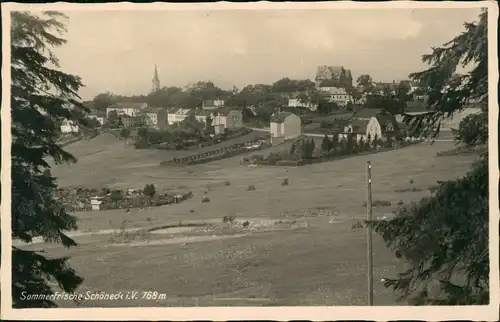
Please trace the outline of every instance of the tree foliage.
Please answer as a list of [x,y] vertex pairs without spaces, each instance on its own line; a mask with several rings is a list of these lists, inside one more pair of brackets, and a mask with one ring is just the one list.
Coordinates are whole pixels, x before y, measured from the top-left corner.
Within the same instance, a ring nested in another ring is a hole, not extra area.
[[145,195],[151,198],[155,196],[156,192],[156,190],[154,184],[146,184],[143,190],[144,195]]
[[[402,297],[417,305],[428,304],[466,305],[477,304],[487,304],[489,300],[488,189],[488,163],[485,155],[470,172],[460,179],[453,181],[440,182],[439,187],[431,196],[409,206],[400,208],[392,220],[369,223],[383,238],[396,255],[409,263],[410,268],[392,279],[387,279],[385,284],[400,293]],[[443,46],[434,48],[432,53],[422,58],[431,67],[421,72],[412,74],[413,78],[428,89],[429,98],[427,102],[428,113],[419,117],[406,117],[405,121],[412,127],[412,131],[435,136],[439,133],[439,125],[442,119],[462,110],[471,99],[484,105],[483,115],[470,117],[462,120],[456,137],[468,146],[487,143],[487,13],[483,10],[478,22],[465,24],[465,31]],[[463,75],[457,75],[456,70],[459,65],[471,67],[471,71]]]
[[369,92],[372,90],[373,86],[373,81],[370,75],[366,74],[362,74],[357,78],[356,82],[358,86],[362,87],[364,92]]
[[[65,31],[64,16],[55,12],[45,12],[35,15],[25,12],[14,12],[10,15],[12,19],[11,40],[12,66],[11,100],[12,130],[12,238],[29,244],[36,237],[41,237],[45,242],[60,243],[66,247],[75,246],[75,241],[65,235],[64,231],[77,229],[76,219],[67,213],[60,203],[52,197],[57,186],[54,178],[50,174],[47,158],[53,158],[56,163],[75,162],[75,158],[64,150],[56,143],[57,137],[56,124],[65,119],[75,119],[75,111],[88,111],[79,101],[77,91],[82,85],[80,78],[61,71],[56,57],[51,50],[66,43],[61,34]],[[48,281],[56,282],[65,292],[73,292],[83,280],[67,264],[68,258],[47,258],[38,252],[12,247],[12,291],[14,308],[37,307],[56,307],[55,303],[47,299],[28,301],[20,299],[22,293],[51,295],[53,291]]]

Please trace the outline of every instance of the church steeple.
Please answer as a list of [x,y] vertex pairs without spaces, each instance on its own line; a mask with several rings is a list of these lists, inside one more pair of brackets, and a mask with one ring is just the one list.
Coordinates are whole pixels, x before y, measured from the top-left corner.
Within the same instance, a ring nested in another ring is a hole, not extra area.
[[156,92],[157,91],[160,89],[160,81],[158,75],[157,67],[155,63],[154,77],[153,75],[152,86],[152,92]]

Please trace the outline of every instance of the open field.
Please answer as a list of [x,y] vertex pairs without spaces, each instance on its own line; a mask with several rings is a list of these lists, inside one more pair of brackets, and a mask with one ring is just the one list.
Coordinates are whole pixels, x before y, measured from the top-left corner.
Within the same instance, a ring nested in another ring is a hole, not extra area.
[[[158,167],[167,152],[151,150],[135,150],[109,138],[99,137],[93,142],[83,141],[67,147],[80,159],[76,165],[55,167],[53,173],[62,185],[105,185],[119,187],[142,187],[147,183],[153,183],[160,189],[190,188],[195,194],[194,198],[180,204],[126,212],[122,210],[77,213],[81,235],[73,236],[80,246],[67,250],[57,245],[33,244],[30,248],[43,249],[53,255],[71,255],[71,265],[86,279],[80,292],[156,291],[167,295],[161,300],[86,301],[83,306],[216,306],[239,305],[253,306],[310,305],[366,305],[366,251],[365,230],[351,230],[354,221],[365,218],[365,163],[371,159],[373,166],[373,200],[389,200],[393,206],[374,208],[374,217],[389,215],[398,202],[416,200],[429,193],[427,188],[435,185],[437,180],[454,179],[467,171],[475,156],[435,157],[436,153],[454,147],[450,142],[438,142],[433,145],[422,144],[399,150],[294,168],[276,167],[239,167],[239,157],[183,168]],[[149,242],[134,241],[127,244],[111,243],[109,231],[126,223],[127,228],[155,227],[182,222],[220,222],[226,214],[252,222],[279,220],[296,222],[288,225],[272,223],[255,231],[235,232],[213,231],[192,237],[185,231],[149,234]],[[380,278],[393,276],[402,266],[384,246],[378,236],[374,236],[375,305],[396,305],[396,295],[381,285]],[[305,225],[304,213],[317,211],[318,206],[324,209],[325,215],[308,218]],[[409,177],[413,178],[418,192],[398,192],[409,187]],[[209,187],[210,203],[200,203],[205,187]],[[280,185],[284,178],[289,178],[290,186]],[[246,191],[249,184],[255,184],[256,191]],[[73,302],[63,302],[62,307],[74,306]]]

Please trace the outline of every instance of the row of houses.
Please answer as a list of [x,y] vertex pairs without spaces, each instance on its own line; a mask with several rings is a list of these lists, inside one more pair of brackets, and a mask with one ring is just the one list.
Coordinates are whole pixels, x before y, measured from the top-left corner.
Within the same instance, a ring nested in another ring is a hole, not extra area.
[[223,133],[227,129],[243,128],[243,115],[240,109],[233,108],[220,105],[217,109],[197,109],[197,110],[178,108],[169,108],[167,114],[168,124],[171,125],[182,122],[188,117],[193,116],[199,122],[205,123],[206,125],[210,122],[210,126],[213,126],[216,134]]
[[211,120],[210,125],[213,126],[216,133],[221,133],[228,129],[238,128],[243,126],[243,118],[241,110],[224,106],[224,101],[220,100],[213,100],[211,101],[204,101],[203,105],[201,109],[189,109],[173,107],[169,108],[159,107],[150,107],[145,103],[140,103],[128,102],[115,104],[107,108],[106,114],[108,117],[111,112],[115,112],[120,116],[124,126],[127,127],[133,126],[136,117],[141,116],[144,118],[146,126],[162,129],[174,124],[182,122],[192,115],[198,121],[207,124]]
[[[396,135],[398,131],[402,131],[405,127],[403,123],[398,123],[395,116],[375,109],[361,109],[353,115],[352,119],[347,121],[332,131],[338,135],[339,139],[344,139],[351,135],[358,141],[365,140],[373,140],[376,138],[383,140]],[[293,113],[289,112],[277,112],[271,116],[270,128],[271,144],[280,144],[288,140],[293,139],[301,135],[301,118]]]
[[[330,103],[334,103],[341,108],[345,108],[350,103],[354,103],[353,97],[347,92],[345,88],[339,87],[327,86],[329,87],[318,87],[319,92],[326,101]],[[318,107],[318,103],[307,100],[303,100],[299,97],[302,93],[294,93],[288,101],[288,107],[303,108],[308,109],[312,111],[316,111]]]

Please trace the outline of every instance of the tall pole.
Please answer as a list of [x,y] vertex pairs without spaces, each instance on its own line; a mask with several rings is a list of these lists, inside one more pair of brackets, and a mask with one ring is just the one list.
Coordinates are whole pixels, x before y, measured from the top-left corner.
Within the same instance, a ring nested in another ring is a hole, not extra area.
[[[368,305],[371,306],[373,305],[373,260],[372,237],[372,228],[367,224],[367,250],[368,272]],[[372,182],[371,177],[371,163],[369,160],[367,163],[367,221],[372,221],[372,191],[371,186]]]

